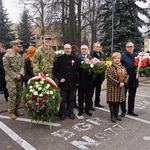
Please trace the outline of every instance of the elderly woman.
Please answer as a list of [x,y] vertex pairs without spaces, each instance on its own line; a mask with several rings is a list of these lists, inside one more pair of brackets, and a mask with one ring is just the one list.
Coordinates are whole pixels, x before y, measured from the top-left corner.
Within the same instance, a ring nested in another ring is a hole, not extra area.
[[119,103],[125,101],[125,84],[126,84],[128,80],[128,76],[126,70],[124,66],[123,67],[120,61],[121,59],[121,54],[117,52],[114,52],[112,56],[112,65],[108,67],[107,74],[107,81],[106,94],[106,98],[107,102],[109,105],[111,116],[111,121],[115,123],[116,121],[116,119],[120,121],[121,121],[121,119],[119,115],[118,116],[119,108]]

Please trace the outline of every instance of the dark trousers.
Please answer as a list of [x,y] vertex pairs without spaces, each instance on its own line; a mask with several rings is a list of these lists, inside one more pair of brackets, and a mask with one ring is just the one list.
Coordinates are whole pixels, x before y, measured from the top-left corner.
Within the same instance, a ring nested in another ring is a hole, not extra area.
[[[74,106],[74,102],[75,90],[60,90],[61,97],[62,99],[60,104],[60,108],[59,111],[61,115],[66,115],[66,107],[71,115],[72,112],[73,114]],[[67,104],[67,108],[66,106]]]
[[2,90],[4,91],[4,96],[6,100],[8,97],[8,91],[6,87],[6,81],[0,83],[1,85]]
[[[94,101],[95,105],[96,105],[100,103],[100,99],[101,89],[101,83],[96,80],[94,81],[93,82],[91,92],[91,97],[93,97],[94,93],[94,88],[95,90],[95,103]],[[93,103],[92,101],[92,105],[93,107]]]
[[[128,111],[133,112],[134,112],[134,107],[135,103],[134,105],[135,101],[135,97],[137,88],[129,87],[128,89],[127,87],[125,93],[126,91],[126,95],[128,90]],[[127,101],[121,103],[121,110],[122,112],[126,112],[126,102]]]
[[78,89],[78,97],[79,95],[78,99],[79,107],[79,111],[82,111],[83,113],[83,108],[84,100],[85,98],[85,111],[89,111],[91,107],[91,101],[92,103],[91,96],[91,89]]

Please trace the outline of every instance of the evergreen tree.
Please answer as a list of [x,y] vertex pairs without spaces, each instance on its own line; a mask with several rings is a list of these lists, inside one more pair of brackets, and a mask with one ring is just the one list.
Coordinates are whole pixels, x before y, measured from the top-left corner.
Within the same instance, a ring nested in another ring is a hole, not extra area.
[[[129,41],[133,42],[135,45],[135,51],[142,51],[143,46],[144,42],[142,35],[143,34],[139,31],[139,27],[141,27],[146,24],[138,15],[139,13],[148,17],[149,17],[148,10],[148,9],[143,8],[139,7],[136,3],[137,0],[113,0],[115,1],[114,18],[114,39],[113,41],[114,45],[113,52],[116,51],[122,52],[124,50],[125,46],[125,44]],[[112,24],[112,0],[106,0],[104,4],[102,6],[102,11],[101,16],[103,24],[102,27],[102,34],[103,36],[101,40],[102,40],[102,44],[104,51],[111,53]],[[141,0],[141,1],[145,2],[145,0]]]
[[18,36],[21,41],[22,44],[25,49],[27,49],[29,47],[31,40],[31,35],[32,37],[31,33],[31,29],[30,16],[28,14],[28,10],[26,9],[24,9],[21,15],[21,20],[19,24],[18,31]]
[[6,49],[9,48],[10,48],[10,41],[14,40],[15,38],[15,36],[11,30],[10,31],[11,22],[10,22],[7,14],[6,11],[3,6],[3,2],[4,1],[0,0],[0,43],[1,41],[4,45]]

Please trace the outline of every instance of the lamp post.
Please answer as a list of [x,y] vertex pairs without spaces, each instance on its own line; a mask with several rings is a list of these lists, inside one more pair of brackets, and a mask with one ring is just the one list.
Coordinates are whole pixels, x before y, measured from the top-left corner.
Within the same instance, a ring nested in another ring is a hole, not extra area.
[[115,6],[116,0],[112,0],[112,27],[111,40],[111,56],[113,54],[114,42],[113,43],[114,39],[114,18]]

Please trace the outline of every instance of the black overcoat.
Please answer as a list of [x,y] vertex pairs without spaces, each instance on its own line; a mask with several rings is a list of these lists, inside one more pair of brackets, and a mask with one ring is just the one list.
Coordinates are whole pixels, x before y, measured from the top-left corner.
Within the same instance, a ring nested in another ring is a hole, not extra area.
[[[64,54],[64,55],[58,57],[54,63],[54,66],[53,71],[54,71],[54,75],[58,80],[60,89],[65,90],[75,90],[76,86],[79,82],[79,61],[77,57],[70,55],[69,56]],[[65,80],[65,82],[64,83],[60,83],[60,81],[63,77]]]
[[134,66],[135,58],[137,55],[134,51],[133,54],[130,54],[126,51],[125,50],[122,54],[121,58],[121,62],[122,64],[126,69],[129,76],[128,84],[125,86],[130,87],[134,87],[134,88],[138,87],[138,79],[136,79],[136,72]]
[[3,55],[6,53],[0,52],[0,83],[5,82],[5,71],[3,65]]
[[[90,75],[86,74],[82,68],[81,67],[81,62],[85,59],[81,56],[83,55],[79,55],[78,57],[80,62],[80,68],[79,75],[80,77],[79,84],[78,88],[81,89],[90,89],[92,85],[92,75]],[[88,54],[87,57],[87,59],[91,59],[92,58],[90,54]]]

